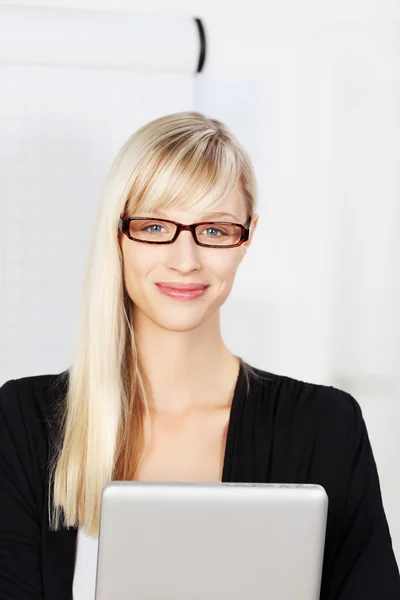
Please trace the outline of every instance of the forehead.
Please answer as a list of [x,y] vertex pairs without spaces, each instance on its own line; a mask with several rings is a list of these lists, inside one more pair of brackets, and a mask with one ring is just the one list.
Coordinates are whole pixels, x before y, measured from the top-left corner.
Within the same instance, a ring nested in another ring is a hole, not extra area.
[[197,211],[193,210],[187,211],[170,207],[162,209],[156,209],[151,212],[152,215],[182,222],[183,223],[188,223],[205,220],[209,218],[213,220],[224,220],[240,222],[246,220],[247,216],[246,204],[242,195],[236,187],[228,193],[222,202],[210,209]]

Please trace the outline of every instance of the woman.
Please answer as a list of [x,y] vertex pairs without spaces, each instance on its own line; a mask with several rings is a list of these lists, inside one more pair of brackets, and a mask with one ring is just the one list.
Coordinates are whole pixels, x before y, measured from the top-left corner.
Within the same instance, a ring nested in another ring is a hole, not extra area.
[[[121,148],[108,175],[94,228],[81,308],[81,320],[71,368],[63,373],[9,380],[0,388],[0,494],[0,598],[59,600],[93,598],[95,557],[102,487],[111,480],[278,482],[319,483],[328,492],[329,508],[321,592],[321,600],[399,600],[400,580],[383,507],[376,467],[360,408],[353,396],[332,387],[308,383],[252,368],[226,348],[220,333],[220,309],[231,290],[239,264],[251,243],[257,225],[255,177],[247,153],[222,123],[197,113],[180,113],[154,120],[137,131]],[[81,575],[83,559],[93,562],[86,565],[87,580]]]

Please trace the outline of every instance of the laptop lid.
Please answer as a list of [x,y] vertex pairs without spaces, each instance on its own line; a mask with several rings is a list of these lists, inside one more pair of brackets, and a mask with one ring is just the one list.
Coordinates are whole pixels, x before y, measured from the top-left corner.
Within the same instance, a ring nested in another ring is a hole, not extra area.
[[108,484],[103,490],[101,511],[96,582],[96,600],[110,600],[110,598],[142,600],[264,600],[269,597],[278,600],[319,600],[326,526],[328,499],[324,489],[319,485],[231,483],[165,483],[120,481]]

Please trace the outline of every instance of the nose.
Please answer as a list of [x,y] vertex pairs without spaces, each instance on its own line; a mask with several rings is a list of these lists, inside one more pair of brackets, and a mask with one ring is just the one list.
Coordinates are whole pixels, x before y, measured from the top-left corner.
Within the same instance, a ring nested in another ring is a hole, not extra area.
[[193,270],[198,270],[200,267],[199,257],[198,257],[200,246],[198,246],[193,238],[191,231],[180,231],[176,241],[169,245],[169,252],[167,262],[167,267],[178,270],[181,272],[189,272]]

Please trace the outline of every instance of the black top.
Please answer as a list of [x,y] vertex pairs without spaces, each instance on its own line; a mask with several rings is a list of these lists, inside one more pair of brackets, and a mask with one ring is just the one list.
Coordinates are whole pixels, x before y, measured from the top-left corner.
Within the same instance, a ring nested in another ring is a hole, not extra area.
[[[359,404],[351,395],[334,387],[307,383],[285,376],[271,374],[259,369],[254,370],[265,378],[261,381],[252,379],[250,393],[247,397],[244,372],[240,369],[232,404],[227,438],[222,481],[229,482],[316,483],[323,486],[329,498],[328,518],[320,600],[400,600],[400,579],[382,502],[376,466]],[[75,557],[76,527],[51,533],[48,527],[48,460],[54,450],[54,441],[57,430],[53,409],[64,399],[68,371],[58,374],[26,377],[7,381],[0,390],[0,600],[71,600]]]

